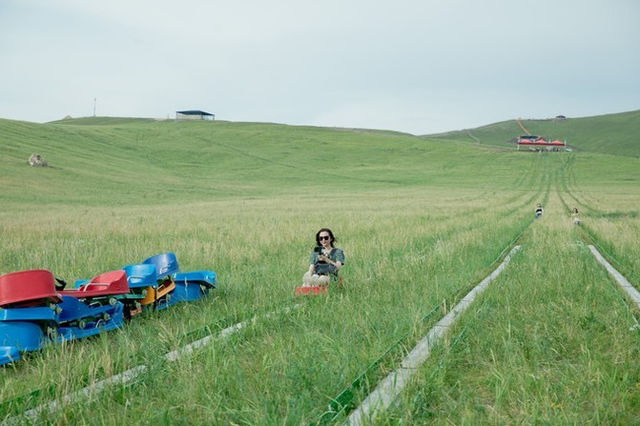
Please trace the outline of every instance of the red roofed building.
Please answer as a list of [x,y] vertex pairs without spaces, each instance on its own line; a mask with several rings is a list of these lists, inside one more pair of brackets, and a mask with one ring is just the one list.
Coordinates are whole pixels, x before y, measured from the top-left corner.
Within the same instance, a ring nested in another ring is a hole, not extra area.
[[528,147],[528,150],[537,151],[566,151],[566,140],[565,142],[558,140],[548,141],[541,137],[533,135],[527,135],[523,136],[520,136],[517,141],[517,150],[520,150],[520,146]]

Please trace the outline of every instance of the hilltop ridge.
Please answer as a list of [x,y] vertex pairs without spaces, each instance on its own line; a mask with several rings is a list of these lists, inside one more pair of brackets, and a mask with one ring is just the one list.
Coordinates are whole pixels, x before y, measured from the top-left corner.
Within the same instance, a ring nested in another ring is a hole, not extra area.
[[[640,157],[640,110],[627,112],[575,118],[568,117],[564,119],[520,119],[523,126],[533,134],[554,139],[565,140],[575,151],[594,152],[635,157]],[[471,144],[504,147],[512,147],[516,137],[524,133],[516,119],[512,119],[483,126],[477,128],[458,130],[436,134],[422,135],[421,138],[442,140],[467,142]]]
[[[518,121],[533,134],[553,139],[566,140],[570,147],[577,151],[594,152],[635,157],[640,157],[640,110],[592,116],[558,119],[554,118],[538,119],[514,119],[488,124],[475,128],[449,131],[435,134],[415,135],[405,132],[390,130],[313,126],[305,125],[287,125],[276,123],[234,122],[217,120],[216,124],[222,122],[239,124],[284,126],[296,128],[321,129],[368,134],[407,136],[416,136],[423,139],[464,142],[491,147],[512,148],[517,137],[523,133]],[[154,122],[173,122],[173,119],[163,119],[120,117],[81,117],[54,121],[45,124],[96,126],[112,126],[128,124],[140,124]]]

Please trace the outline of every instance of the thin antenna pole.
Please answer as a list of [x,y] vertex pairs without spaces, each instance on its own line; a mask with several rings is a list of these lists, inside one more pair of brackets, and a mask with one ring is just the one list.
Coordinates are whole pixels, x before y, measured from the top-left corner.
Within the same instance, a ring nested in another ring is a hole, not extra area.
[[96,115],[96,98],[94,98],[93,114],[93,117],[97,116]]

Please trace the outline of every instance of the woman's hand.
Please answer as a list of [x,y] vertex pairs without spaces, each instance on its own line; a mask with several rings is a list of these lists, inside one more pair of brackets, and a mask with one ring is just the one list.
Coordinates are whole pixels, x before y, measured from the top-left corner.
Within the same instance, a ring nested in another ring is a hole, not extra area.
[[325,262],[331,265],[332,265],[338,270],[342,267],[342,263],[339,261],[333,261],[328,257],[323,255],[319,255],[318,257],[319,261]]

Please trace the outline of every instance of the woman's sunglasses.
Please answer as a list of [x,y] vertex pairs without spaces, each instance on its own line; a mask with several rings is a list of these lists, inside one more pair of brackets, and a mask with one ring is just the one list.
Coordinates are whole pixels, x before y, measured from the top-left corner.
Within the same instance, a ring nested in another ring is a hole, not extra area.
[[330,238],[330,236],[320,236],[318,237],[319,241],[325,240],[329,240]]

